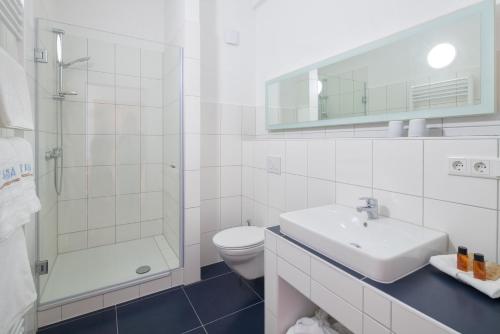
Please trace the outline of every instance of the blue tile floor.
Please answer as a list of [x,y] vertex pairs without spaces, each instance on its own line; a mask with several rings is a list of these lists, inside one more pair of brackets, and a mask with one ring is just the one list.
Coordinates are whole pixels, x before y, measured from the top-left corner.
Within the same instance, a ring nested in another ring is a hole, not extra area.
[[77,334],[143,334],[189,334],[257,334],[264,333],[264,278],[251,281],[242,279],[222,262],[208,266],[203,267],[201,273],[202,281],[186,286],[178,287],[102,310],[84,316],[41,328],[37,333],[44,334],[60,334],[64,333]]

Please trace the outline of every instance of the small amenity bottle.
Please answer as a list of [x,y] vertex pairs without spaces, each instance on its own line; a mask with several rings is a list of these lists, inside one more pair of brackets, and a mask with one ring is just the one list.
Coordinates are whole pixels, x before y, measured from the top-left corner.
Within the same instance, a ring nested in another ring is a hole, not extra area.
[[484,255],[479,253],[475,253],[474,255],[473,268],[473,272],[474,278],[482,280],[486,280],[486,267],[484,257]]
[[467,272],[468,270],[468,257],[467,248],[463,246],[459,246],[458,248],[457,259],[457,269],[463,271]]

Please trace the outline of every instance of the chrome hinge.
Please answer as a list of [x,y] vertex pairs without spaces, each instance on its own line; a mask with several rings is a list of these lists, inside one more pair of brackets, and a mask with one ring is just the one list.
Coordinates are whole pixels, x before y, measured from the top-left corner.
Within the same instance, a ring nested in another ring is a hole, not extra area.
[[35,264],[35,270],[36,274],[41,275],[43,275],[48,274],[49,264],[48,265],[48,260],[43,260],[41,261],[37,261]]
[[34,58],[35,62],[42,63],[48,63],[48,53],[47,49],[35,48],[34,51]]

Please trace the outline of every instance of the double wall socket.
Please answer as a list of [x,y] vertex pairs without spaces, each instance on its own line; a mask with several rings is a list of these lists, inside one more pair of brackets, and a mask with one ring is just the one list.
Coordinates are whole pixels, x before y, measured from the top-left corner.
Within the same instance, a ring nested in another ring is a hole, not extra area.
[[448,171],[450,175],[465,176],[473,177],[492,178],[500,178],[500,159],[495,157],[490,158],[486,157],[448,157]]

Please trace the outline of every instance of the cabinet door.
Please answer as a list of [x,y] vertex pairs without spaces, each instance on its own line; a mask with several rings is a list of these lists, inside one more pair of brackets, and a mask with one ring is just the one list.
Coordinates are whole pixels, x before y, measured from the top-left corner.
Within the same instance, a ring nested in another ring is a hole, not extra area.
[[437,324],[437,323],[423,317],[409,309],[397,303],[393,302],[392,305],[392,331],[396,334],[446,334],[457,333],[453,331],[445,329],[445,327]]

